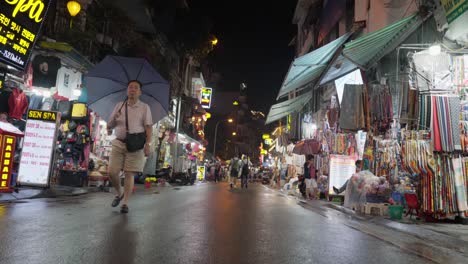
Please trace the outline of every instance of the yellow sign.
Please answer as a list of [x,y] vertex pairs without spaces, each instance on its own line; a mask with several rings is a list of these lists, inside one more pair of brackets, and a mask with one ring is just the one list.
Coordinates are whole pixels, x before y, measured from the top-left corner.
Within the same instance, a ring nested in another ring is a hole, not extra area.
[[465,12],[468,8],[468,0],[441,0],[441,3],[444,8],[446,16],[448,23],[452,22]]
[[263,155],[264,155],[268,154],[267,150],[263,149],[261,151],[262,156]]
[[51,121],[55,122],[57,119],[57,113],[55,112],[46,111],[36,110],[29,110],[28,113],[28,119],[42,120],[45,121]]
[[46,16],[47,11],[51,1],[49,0],[0,0],[1,5],[0,12],[0,55],[1,53],[0,60],[19,69],[25,69],[36,40]]
[[18,13],[18,12],[25,13],[27,12],[30,19],[35,21],[37,23],[41,22],[43,19],[43,12],[45,16],[45,5],[43,1],[39,0],[5,0],[6,3],[15,7],[13,11],[12,16],[14,19]]
[[262,139],[269,139],[270,137],[270,135],[268,134],[263,134],[262,137]]
[[10,192],[11,190],[10,185],[14,154],[15,144],[15,137],[6,135],[0,135],[1,150],[0,163],[0,192]]
[[202,180],[205,178],[205,166],[197,166],[197,179],[201,181]]

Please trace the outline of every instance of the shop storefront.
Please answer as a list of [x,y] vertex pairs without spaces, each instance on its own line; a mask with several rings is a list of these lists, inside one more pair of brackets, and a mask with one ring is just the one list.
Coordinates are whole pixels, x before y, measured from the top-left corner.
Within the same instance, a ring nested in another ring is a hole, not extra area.
[[[268,121],[287,117],[287,124],[282,135],[277,136],[275,149],[283,154],[284,163],[294,165],[294,151],[298,154],[315,154],[315,167],[319,169],[318,189],[325,194],[333,196],[338,195],[333,187],[345,187],[345,206],[365,212],[372,206],[394,212],[401,206],[406,206],[407,210],[418,209],[419,215],[429,219],[439,219],[467,216],[467,160],[466,156],[468,136],[466,91],[468,71],[466,49],[453,47],[454,43],[437,42],[441,34],[436,31],[433,18],[429,16],[412,15],[379,31],[364,35],[344,44],[330,64],[319,76],[308,75],[315,84],[313,92],[295,92],[295,97],[272,107]],[[292,136],[288,133],[289,123],[294,118],[301,121],[294,124],[301,132],[301,139],[294,146]],[[354,164],[355,160],[362,160],[363,171],[356,173]],[[321,151],[317,154],[313,149],[319,141]],[[309,146],[304,153],[299,151],[304,145]],[[302,171],[296,171],[291,175],[299,175]],[[315,51],[305,56],[312,57]]]

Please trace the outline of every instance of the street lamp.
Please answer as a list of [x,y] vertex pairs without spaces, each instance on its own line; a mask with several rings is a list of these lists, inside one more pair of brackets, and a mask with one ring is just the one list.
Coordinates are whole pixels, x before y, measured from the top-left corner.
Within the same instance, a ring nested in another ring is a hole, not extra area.
[[216,149],[217,133],[219,124],[223,121],[227,121],[228,123],[232,123],[235,121],[231,118],[226,119],[228,120],[220,120],[216,123],[215,130],[214,140],[213,153],[213,157],[216,158]]
[[238,134],[236,132],[232,132],[232,135],[235,136]]

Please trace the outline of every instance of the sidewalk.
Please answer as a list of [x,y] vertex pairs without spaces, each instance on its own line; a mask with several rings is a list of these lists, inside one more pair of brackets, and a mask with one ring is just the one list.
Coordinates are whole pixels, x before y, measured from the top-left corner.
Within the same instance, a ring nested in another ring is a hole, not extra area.
[[338,204],[322,200],[306,200],[289,195],[277,189],[273,189],[268,186],[264,186],[269,190],[277,192],[290,199],[296,200],[298,204],[327,218],[327,219],[360,231],[369,235],[376,237],[393,245],[438,263],[465,263],[468,256],[468,225],[449,223],[429,223],[419,220],[410,220],[408,217],[401,220],[392,220],[387,216],[382,217],[359,214]]
[[11,193],[0,193],[0,203],[8,203],[15,202],[21,200],[27,199],[46,198],[52,198],[68,196],[73,196],[82,195],[86,194],[90,192],[95,192],[99,190],[93,187],[89,188],[85,187],[76,187],[60,186],[56,185],[48,189],[35,189],[25,188],[19,189],[18,193],[15,192]]

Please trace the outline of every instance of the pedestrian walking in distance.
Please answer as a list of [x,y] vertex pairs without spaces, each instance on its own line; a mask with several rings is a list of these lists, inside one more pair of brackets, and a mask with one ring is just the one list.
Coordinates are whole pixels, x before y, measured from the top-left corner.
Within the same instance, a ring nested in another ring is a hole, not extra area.
[[249,160],[247,156],[246,156],[243,161],[241,176],[241,187],[247,189],[248,187],[248,178],[250,173],[249,164]]
[[[138,81],[134,80],[128,83],[127,92],[127,99],[117,104],[114,109],[110,117],[108,124],[108,133],[110,134],[114,128],[116,139],[112,141],[112,148],[110,156],[109,169],[110,178],[117,194],[112,203],[112,207],[117,207],[122,200],[121,213],[128,213],[129,209],[128,202],[134,186],[134,175],[143,171],[146,159],[146,157],[150,154],[152,134],[152,119],[150,107],[146,104],[140,101],[141,91],[142,84]],[[123,169],[125,176],[124,190],[122,194],[120,183],[119,174]]]

